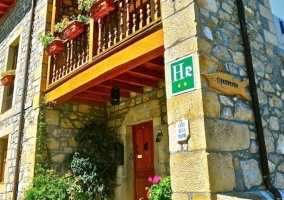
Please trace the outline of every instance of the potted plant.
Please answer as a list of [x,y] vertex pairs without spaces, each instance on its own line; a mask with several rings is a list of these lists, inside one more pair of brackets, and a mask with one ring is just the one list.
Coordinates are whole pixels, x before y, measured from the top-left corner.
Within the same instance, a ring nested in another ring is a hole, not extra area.
[[52,56],[57,54],[63,50],[64,50],[63,40],[58,39],[60,38],[56,38],[49,32],[45,35],[44,36],[41,32],[38,36],[38,38],[42,45],[45,50],[46,55]]
[[95,1],[97,0],[78,0],[78,9],[81,10],[85,10],[88,12],[90,12],[90,17],[96,20],[101,18],[108,14],[110,12],[114,10],[115,8],[114,0],[101,0]]
[[78,15],[76,19],[71,19],[70,21],[68,16],[64,16],[61,22],[58,22],[54,27],[54,31],[60,33],[62,33],[64,39],[71,40],[78,36],[79,34],[83,32],[84,28],[84,24],[88,23],[89,19],[89,18],[82,15]]
[[1,73],[1,78],[2,76],[1,81],[2,85],[6,86],[9,85],[14,82],[15,72],[15,70],[9,70]]

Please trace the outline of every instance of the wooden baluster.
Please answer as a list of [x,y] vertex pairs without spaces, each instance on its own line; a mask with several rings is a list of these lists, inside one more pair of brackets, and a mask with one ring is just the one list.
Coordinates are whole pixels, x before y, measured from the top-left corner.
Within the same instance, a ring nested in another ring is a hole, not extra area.
[[133,8],[134,6],[133,11],[133,22],[132,33],[134,33],[137,29],[137,25],[136,10],[136,0],[133,0]]
[[73,70],[77,68],[77,55],[78,57],[77,50],[77,40],[76,39],[72,40],[73,42]]
[[74,61],[73,63],[74,59],[74,55],[73,52],[74,54],[73,49],[74,45],[73,44],[73,40],[71,40],[70,43],[71,46],[70,51],[70,63],[69,72],[72,72],[73,71],[73,67]]
[[98,19],[98,48],[97,53],[99,54],[102,50],[102,24],[101,23],[102,19]]
[[126,8],[126,37],[130,35],[130,2],[129,1],[131,0],[125,0]]
[[119,16],[117,15],[119,12],[119,7],[117,10],[117,7],[114,13],[113,11],[114,21],[114,37],[113,44],[116,44],[118,40],[118,35],[119,23],[118,19],[119,21]]
[[112,19],[113,14],[111,13],[108,17],[108,47],[111,47],[113,43],[112,37],[113,39],[112,30],[112,22],[113,24]]
[[116,44],[118,37],[118,31],[116,25],[114,28],[114,35],[113,44]]
[[103,18],[102,19],[102,50],[103,52],[106,48],[106,46],[107,40],[106,42],[107,38],[106,40],[107,36],[107,28],[106,17],[105,17]]
[[154,5],[155,11],[154,16],[154,20],[158,19],[159,15],[160,15],[159,12],[159,5],[158,1],[160,0],[154,0],[155,6]]
[[86,62],[89,58],[89,44],[90,46],[89,41],[90,27],[89,25],[87,29],[84,29],[84,31],[81,38],[80,37],[81,43],[81,62],[82,64]]
[[147,17],[146,24],[149,24],[151,21],[151,9],[150,0],[147,0]]
[[60,67],[58,70],[58,79],[62,78],[62,69]]
[[139,9],[140,19],[139,28],[141,29],[144,25],[144,21],[143,6],[143,2],[144,1],[140,0],[140,11]]
[[84,33],[81,39],[82,41],[82,63],[84,63],[88,61],[89,57],[89,44],[90,40],[89,42],[90,28],[90,24],[87,28],[87,29],[84,30]]
[[77,64],[78,68],[82,63],[83,65],[82,58],[82,42],[81,37],[82,39],[82,34],[77,38],[78,40],[78,45],[77,43],[78,49],[78,60]]
[[124,19],[123,12],[124,8],[123,5],[123,1],[121,1],[119,5],[119,13],[120,27],[120,35],[119,40],[122,40],[123,39],[125,34],[124,33]]
[[59,71],[57,65],[57,55],[54,55],[54,59],[55,71],[55,80],[56,82],[59,78]]
[[53,55],[53,65],[52,69],[53,67],[52,76],[52,82],[51,80],[52,83],[56,81],[56,55]]
[[67,42],[67,49],[66,64],[66,73],[68,74],[70,70],[69,68],[70,66],[70,42]]
[[64,77],[67,73],[66,65],[65,52],[62,52],[61,60],[60,65],[62,67],[63,71],[63,75]]

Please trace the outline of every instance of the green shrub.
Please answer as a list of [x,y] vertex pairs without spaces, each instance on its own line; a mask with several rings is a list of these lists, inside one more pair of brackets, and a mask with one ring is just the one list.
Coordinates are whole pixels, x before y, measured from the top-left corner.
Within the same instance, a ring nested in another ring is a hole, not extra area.
[[92,6],[96,1],[97,0],[78,0],[78,9],[81,10],[86,10],[87,12],[90,11],[90,10]]
[[149,188],[147,197],[148,195],[149,200],[170,200],[172,195],[171,183],[171,179],[170,176],[167,176],[163,178],[161,176],[157,176],[157,175],[152,178],[150,176],[148,180],[154,184]]
[[41,33],[39,33],[37,37],[41,44],[43,48],[46,48],[47,45],[55,39],[55,37],[49,32],[45,35],[44,35]]
[[34,178],[32,187],[30,189],[26,191],[24,200],[37,200],[41,199],[48,200],[63,200],[68,199],[68,197],[67,190],[70,185],[70,180],[67,176],[59,177],[55,171],[53,170],[47,170],[42,168],[38,168],[37,174]]
[[96,123],[92,123],[79,131],[75,138],[78,143],[78,148],[77,153],[74,154],[73,159],[71,163],[70,168],[72,175],[72,179],[75,180],[68,191],[71,196],[71,199],[83,199],[81,200],[90,199],[94,199],[100,196],[103,198],[112,196],[114,193],[117,166],[113,158],[113,151],[117,144],[118,146],[118,138],[115,134],[111,133],[105,125],[97,125]]
[[15,75],[15,70],[9,70],[2,72],[0,76],[2,77],[6,75],[10,75],[8,74],[13,75]]

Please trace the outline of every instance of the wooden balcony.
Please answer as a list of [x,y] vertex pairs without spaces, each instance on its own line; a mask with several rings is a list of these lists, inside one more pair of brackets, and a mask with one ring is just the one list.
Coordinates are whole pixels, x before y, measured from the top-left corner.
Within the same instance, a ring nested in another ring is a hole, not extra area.
[[[86,93],[87,89],[93,91],[95,87],[100,91],[106,91],[101,88],[103,83],[111,84],[122,83],[126,87],[135,77],[149,77],[149,74],[158,74],[143,82],[148,82],[145,86],[153,87],[157,85],[156,81],[163,80],[164,73],[163,62],[163,41],[162,26],[160,18],[160,6],[158,0],[144,0],[132,1],[126,0],[122,2],[116,2],[115,10],[111,12],[107,15],[97,20],[91,20],[88,24],[84,26],[84,31],[74,39],[69,41],[64,41],[65,49],[62,53],[52,56],[49,63],[47,88],[46,93],[46,101],[67,101],[92,104],[104,104],[110,100],[104,93],[100,95],[99,99],[89,101],[88,95],[94,99],[94,95]],[[131,84],[134,91],[141,90],[142,85],[137,83]],[[125,97],[129,97],[130,90],[123,92]],[[150,64],[150,60],[159,64]],[[86,100],[82,100],[84,96]]]

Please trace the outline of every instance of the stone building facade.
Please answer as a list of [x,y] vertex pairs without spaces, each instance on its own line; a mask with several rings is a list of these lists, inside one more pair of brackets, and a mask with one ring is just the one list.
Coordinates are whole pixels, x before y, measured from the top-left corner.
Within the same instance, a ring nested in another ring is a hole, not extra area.
[[[137,124],[152,120],[154,136],[159,128],[163,131],[163,137],[160,143],[155,143],[154,149],[155,159],[155,174],[172,176],[173,200],[220,199],[272,199],[276,198],[267,187],[267,180],[264,176],[265,165],[269,166],[270,183],[281,194],[284,187],[284,144],[283,103],[284,57],[279,49],[271,8],[270,0],[184,0],[180,1],[164,0],[160,2],[162,9],[162,19],[164,39],[165,81],[160,83],[158,89],[144,88],[143,94],[131,94],[130,98],[121,100],[121,104],[114,106],[109,105],[103,108],[80,104],[62,103],[46,108],[47,129],[50,141],[49,145],[53,163],[57,165],[60,171],[66,170],[62,164],[65,158],[77,149],[74,137],[78,129],[92,121],[106,123],[119,135],[124,147],[124,165],[118,166],[116,195],[115,199],[132,200],[134,194],[132,153],[133,149],[132,127]],[[0,23],[0,72],[12,68],[11,60],[14,56],[14,48],[18,48],[16,71],[11,109],[5,109],[8,90],[7,86],[0,86],[1,111],[0,120],[0,155],[3,180],[0,180],[0,199],[23,199],[24,191],[31,185],[34,174],[35,156],[39,109],[46,86],[48,57],[43,54],[43,50],[37,38],[38,33],[51,29],[53,0],[18,0]],[[192,54],[195,83],[193,90],[177,95],[172,95],[171,86],[171,63]],[[211,88],[203,75],[216,74],[220,72],[226,74],[240,82],[244,81],[248,83],[245,92],[249,99],[245,99],[237,95]],[[177,123],[188,119],[190,137],[187,141],[177,142]],[[247,31],[255,83],[251,81],[245,44],[244,30]],[[257,114],[254,99],[257,99],[262,130],[257,127]],[[240,18],[239,2],[243,3],[245,22]],[[266,163],[262,159],[263,147],[266,151],[267,159]],[[261,140],[259,132],[263,133],[264,146],[260,146]],[[69,12],[68,5],[64,5],[62,13]],[[243,22],[246,30],[240,29]],[[255,85],[257,93],[252,93]],[[4,153],[7,160],[3,163]]]

